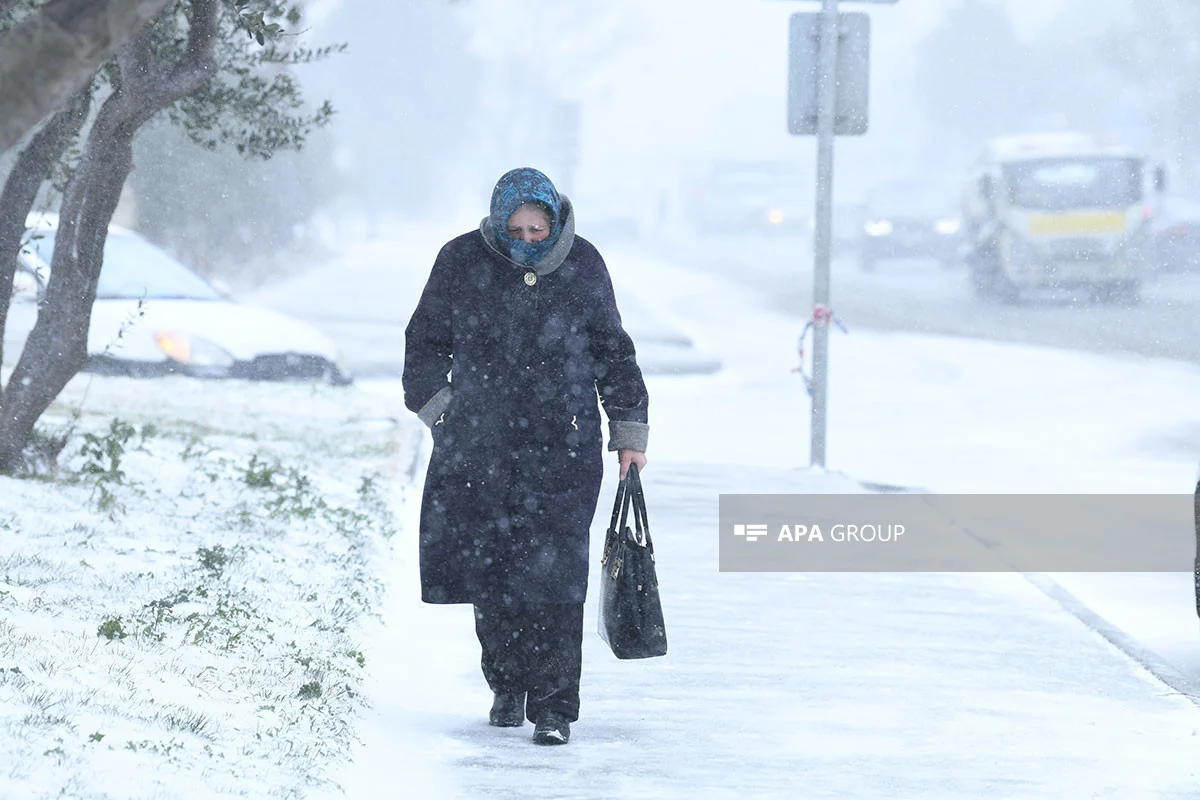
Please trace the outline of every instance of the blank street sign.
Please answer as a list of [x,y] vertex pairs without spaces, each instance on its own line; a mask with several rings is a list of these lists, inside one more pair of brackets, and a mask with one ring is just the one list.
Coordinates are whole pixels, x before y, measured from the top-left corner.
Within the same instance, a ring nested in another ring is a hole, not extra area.
[[[837,98],[835,124],[835,135],[863,135],[868,130],[870,17],[864,12],[839,13],[839,44],[836,74]],[[821,22],[821,13],[799,13],[791,15],[789,33],[788,132],[795,135],[816,135],[818,122],[819,53]]]

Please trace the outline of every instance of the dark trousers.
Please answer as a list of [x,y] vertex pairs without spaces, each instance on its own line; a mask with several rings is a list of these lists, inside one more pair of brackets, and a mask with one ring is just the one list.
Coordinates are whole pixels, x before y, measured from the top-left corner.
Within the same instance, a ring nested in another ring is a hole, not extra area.
[[482,648],[482,671],[494,693],[526,694],[526,717],[535,724],[541,714],[551,711],[564,715],[570,722],[578,719],[583,629],[583,604],[537,604],[479,605],[474,606],[476,632]]

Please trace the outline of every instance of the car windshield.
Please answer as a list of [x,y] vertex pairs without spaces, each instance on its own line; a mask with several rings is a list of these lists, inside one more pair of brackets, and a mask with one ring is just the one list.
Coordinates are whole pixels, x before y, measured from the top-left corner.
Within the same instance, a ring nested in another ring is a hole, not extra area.
[[[221,300],[219,293],[200,277],[164,251],[137,235],[113,231],[108,234],[104,250],[104,259],[97,289],[97,299],[164,299]],[[54,246],[54,231],[38,231],[31,236],[27,246],[45,262],[50,264]]]
[[1008,165],[1005,170],[1011,201],[1016,206],[1029,209],[1057,211],[1079,208],[1124,208],[1141,201],[1143,197],[1143,178],[1141,161],[1134,158],[1105,157],[1101,158],[1072,158],[1042,159]]

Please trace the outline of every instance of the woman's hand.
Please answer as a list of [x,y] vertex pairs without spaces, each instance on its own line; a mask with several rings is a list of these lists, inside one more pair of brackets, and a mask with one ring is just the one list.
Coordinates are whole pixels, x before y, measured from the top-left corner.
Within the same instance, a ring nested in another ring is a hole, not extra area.
[[639,472],[643,471],[647,463],[647,459],[644,452],[627,449],[620,449],[618,453],[620,461],[620,469],[619,478],[623,480],[626,477],[630,464],[636,464]]

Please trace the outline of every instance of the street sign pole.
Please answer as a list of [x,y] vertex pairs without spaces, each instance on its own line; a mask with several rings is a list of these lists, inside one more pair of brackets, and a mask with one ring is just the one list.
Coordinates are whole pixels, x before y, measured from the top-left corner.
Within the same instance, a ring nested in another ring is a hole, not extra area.
[[[830,305],[834,162],[835,136],[864,134],[868,131],[869,105],[870,18],[866,13],[839,14],[839,0],[822,0],[822,12],[793,14],[790,20],[789,47],[788,129],[791,134],[817,137],[817,169],[813,253],[813,306],[810,324],[813,331],[813,375],[808,387],[811,398],[810,465],[825,468],[828,397],[829,325],[835,321]],[[843,0],[849,2],[892,4],[898,0]]]
[[835,117],[837,106],[837,75],[839,32],[838,0],[823,0],[819,48],[817,162],[815,212],[813,311],[813,361],[810,460],[812,466],[826,467],[827,388],[828,380],[830,306],[832,215],[832,195],[834,172]]

